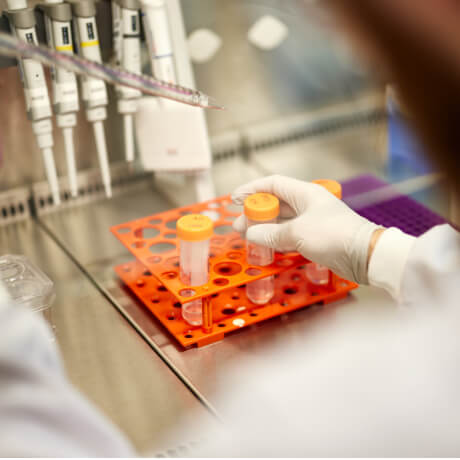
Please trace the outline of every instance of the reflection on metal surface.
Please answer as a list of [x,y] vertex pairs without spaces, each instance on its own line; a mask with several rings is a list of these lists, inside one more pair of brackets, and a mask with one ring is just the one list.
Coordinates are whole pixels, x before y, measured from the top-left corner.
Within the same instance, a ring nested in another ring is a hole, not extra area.
[[71,382],[80,390],[121,429],[141,452],[151,448],[164,449],[163,437],[191,412],[196,411],[206,418],[207,412],[187,389],[127,324],[123,317],[118,314],[111,304],[34,220],[28,220],[0,228],[0,253],[24,254],[54,281],[56,289],[56,299],[50,310],[50,317],[54,325],[58,345]]
[[[366,76],[362,68],[350,53],[344,53],[343,37],[336,36],[334,26],[306,9],[306,2],[299,0],[282,1],[278,0],[234,0],[226,2],[215,0],[196,0],[192,2],[183,0],[182,5],[187,33],[189,35],[198,29],[205,28],[217,33],[222,41],[222,47],[216,55],[207,62],[194,64],[194,72],[198,87],[217,98],[228,110],[224,112],[206,114],[211,135],[222,134],[232,129],[242,130],[247,124],[282,118],[296,113],[347,100],[351,102],[365,89],[376,85]],[[289,35],[279,46],[270,51],[259,49],[249,42],[247,36],[252,25],[268,14],[286,25]]]
[[[55,206],[52,201],[49,187],[47,182],[38,182],[33,185],[32,190],[35,209],[37,214],[41,215],[61,209],[78,206],[84,204],[94,201],[107,199],[104,191],[104,187],[99,169],[92,169],[78,172],[77,179],[79,193],[78,197],[71,197],[69,184],[67,176],[59,178],[60,189],[62,196],[62,201],[59,207]],[[121,162],[111,165],[111,174],[112,194],[119,195],[127,192],[130,187],[137,187],[145,181],[151,182],[151,174],[140,171],[136,171],[131,165],[124,162]]]
[[[140,216],[154,213],[173,207],[159,193],[146,185],[144,189],[117,197],[110,201],[98,202],[62,213],[57,213],[42,217],[45,224],[55,236],[78,260],[98,285],[109,293],[112,300],[141,334],[190,388],[208,407],[216,404],[214,397],[215,391],[219,386],[219,382],[234,359],[240,359],[248,353],[256,359],[263,359],[268,346],[281,346],[285,343],[295,341],[301,346],[308,338],[308,330],[324,317],[328,318],[341,311],[351,314],[379,314],[380,305],[386,305],[388,298],[383,292],[364,287],[345,300],[333,305],[319,316],[316,308],[308,309],[252,326],[250,331],[242,330],[223,341],[201,349],[191,349],[185,353],[171,340],[162,327],[150,314],[116,279],[111,267],[129,261],[131,257],[108,232],[109,226],[132,220]],[[236,156],[228,161],[222,161],[215,165],[214,173],[222,193],[229,193],[233,187],[261,174],[260,170]],[[363,158],[370,154],[366,148],[355,153]],[[81,232],[68,232],[68,228],[79,228]],[[104,224],[91,227],[95,220]],[[323,161],[327,163],[327,155],[322,155]],[[317,174],[312,168],[307,174]],[[334,170],[334,176],[339,175],[340,170]]]
[[357,98],[351,103],[328,105],[319,109],[307,111],[271,120],[267,120],[247,125],[238,130],[232,130],[211,138],[212,151],[215,160],[226,159],[233,155],[242,154],[249,155],[253,152],[292,143],[309,140],[359,128],[362,128],[362,135],[371,138],[375,135],[375,126],[381,126],[382,132],[386,123],[386,114],[382,93],[373,91],[364,94]]

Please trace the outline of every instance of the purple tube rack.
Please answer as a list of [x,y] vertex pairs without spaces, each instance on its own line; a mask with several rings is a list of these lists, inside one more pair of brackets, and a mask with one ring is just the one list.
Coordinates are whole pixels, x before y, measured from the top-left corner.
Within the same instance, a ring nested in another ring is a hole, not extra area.
[[424,233],[435,225],[446,223],[446,220],[418,202],[408,196],[399,194],[394,195],[385,201],[370,205],[358,206],[353,205],[353,197],[368,192],[390,185],[385,182],[372,175],[362,175],[342,183],[344,201],[348,204],[359,214],[377,224],[387,227],[396,227],[408,234],[418,236]]

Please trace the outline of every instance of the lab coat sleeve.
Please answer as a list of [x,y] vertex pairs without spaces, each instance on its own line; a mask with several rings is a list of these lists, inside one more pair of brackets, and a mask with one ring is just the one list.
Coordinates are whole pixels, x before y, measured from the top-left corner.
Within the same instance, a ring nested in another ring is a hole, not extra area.
[[399,230],[392,228],[383,233],[376,246],[369,265],[369,284],[386,289],[402,306],[410,308],[445,308],[455,305],[457,301],[453,292],[456,288],[460,271],[460,233],[447,224],[434,227],[420,237],[416,238],[405,234]]
[[396,228],[388,228],[380,237],[375,247],[369,263],[368,274],[369,283],[373,286],[379,287],[388,291],[395,299],[400,300],[401,296],[401,291],[402,279],[409,255],[416,241],[414,237],[406,234]]
[[68,381],[64,373],[59,356],[46,323],[40,316],[12,303],[0,291],[0,457],[96,457],[100,456],[117,457],[133,457],[135,453],[123,435],[79,393]]

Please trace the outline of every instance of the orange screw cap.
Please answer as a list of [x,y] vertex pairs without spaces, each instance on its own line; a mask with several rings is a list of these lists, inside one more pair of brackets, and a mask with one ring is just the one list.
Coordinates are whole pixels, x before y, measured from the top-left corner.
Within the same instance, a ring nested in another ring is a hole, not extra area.
[[181,217],[176,223],[177,237],[182,240],[189,241],[202,241],[211,238],[213,234],[213,221],[207,216],[199,214],[192,214]]
[[274,219],[279,215],[279,201],[277,197],[268,193],[256,193],[246,198],[244,202],[244,212],[247,218],[254,221],[266,221]]
[[323,186],[325,188],[331,193],[339,199],[342,199],[342,187],[340,183],[336,181],[332,180],[322,179],[318,179],[320,180],[314,180],[313,183]]

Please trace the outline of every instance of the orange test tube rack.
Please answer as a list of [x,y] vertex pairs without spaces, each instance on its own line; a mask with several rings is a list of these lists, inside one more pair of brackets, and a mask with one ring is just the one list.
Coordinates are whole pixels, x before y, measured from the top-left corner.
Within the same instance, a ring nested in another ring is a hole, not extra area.
[[[332,275],[327,286],[313,286],[307,280],[304,273],[305,264],[310,263],[298,253],[276,254],[274,264],[263,267],[250,266],[246,261],[244,242],[239,234],[231,230],[232,222],[241,212],[235,211],[228,196],[209,201],[168,211],[111,227],[111,231],[138,260],[114,267],[117,275],[178,341],[183,347],[202,346],[221,340],[229,333],[258,322],[318,303],[329,303],[344,297],[359,285]],[[203,213],[214,218],[214,235],[211,240],[208,283],[197,287],[185,286],[179,279],[179,246],[175,226],[178,218],[191,213]],[[275,275],[275,296],[267,305],[254,305],[247,299],[244,288],[246,284],[271,275]],[[181,318],[181,305],[197,298],[203,298],[203,326],[191,326]]]

